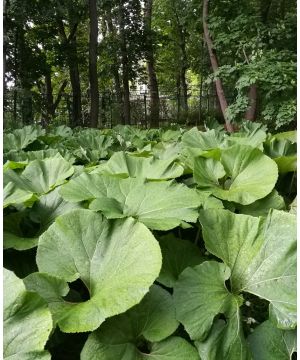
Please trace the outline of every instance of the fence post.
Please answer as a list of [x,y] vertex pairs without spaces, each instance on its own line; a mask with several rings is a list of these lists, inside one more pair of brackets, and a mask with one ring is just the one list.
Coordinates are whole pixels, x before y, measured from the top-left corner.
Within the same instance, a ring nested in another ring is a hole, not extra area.
[[146,128],[148,128],[147,121],[147,103],[146,92],[144,95],[144,116],[145,124]]

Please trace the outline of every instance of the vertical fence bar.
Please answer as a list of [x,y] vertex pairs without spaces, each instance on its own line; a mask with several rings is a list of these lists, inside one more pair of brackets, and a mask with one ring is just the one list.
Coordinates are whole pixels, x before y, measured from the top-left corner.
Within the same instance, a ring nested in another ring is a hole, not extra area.
[[148,127],[147,124],[147,101],[146,92],[144,95],[144,120],[146,128]]

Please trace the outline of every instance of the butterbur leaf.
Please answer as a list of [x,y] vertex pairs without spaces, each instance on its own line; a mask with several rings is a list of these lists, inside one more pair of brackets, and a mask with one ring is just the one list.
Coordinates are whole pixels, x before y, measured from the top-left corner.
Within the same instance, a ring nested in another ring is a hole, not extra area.
[[211,328],[215,316],[221,313],[229,313],[233,304],[239,303],[241,299],[235,296],[228,291],[225,285],[225,281],[229,279],[230,275],[230,270],[226,265],[212,261],[207,261],[194,267],[189,267],[184,270],[179,277],[179,279],[174,288],[174,298],[176,310],[176,317],[181,322],[192,339],[204,340],[207,336]]
[[[21,174],[18,173],[12,170],[9,170],[4,173],[4,183],[7,184],[6,194],[4,205],[23,203],[35,195],[41,195],[46,193],[65,182],[65,180],[73,174],[74,168],[65,160],[60,156],[56,156],[56,157],[43,160],[35,160],[30,163]],[[25,193],[27,197],[24,201]]]
[[182,142],[185,147],[198,148],[202,150],[208,150],[217,148],[221,147],[223,141],[223,137],[224,135],[222,133],[215,130],[209,130],[205,132],[200,131],[195,127],[188,131],[183,134],[182,138]]
[[292,354],[296,351],[296,330],[281,330],[277,328],[271,321],[267,320],[258,326],[254,331],[248,338],[253,360],[289,360],[292,358]]
[[[108,221],[100,215],[89,210],[74,210],[57,218],[54,223],[40,236],[36,260],[40,272],[45,274],[33,274],[29,283],[30,288],[40,293],[49,303],[50,308],[61,330],[65,332],[81,332],[94,330],[107,318],[125,311],[140,301],[159,274],[162,259],[159,245],[149,230],[143,225],[131,218],[124,220]],[[51,275],[68,283],[80,278],[85,285],[91,298],[84,302],[72,303],[63,299],[65,288],[63,292],[57,290],[57,282],[48,276]]]
[[86,343],[81,355],[81,360],[97,360],[95,359],[112,360],[118,359],[127,360],[146,360],[150,358],[154,360],[161,360],[162,358],[168,360],[199,360],[199,357],[195,348],[185,340],[182,338],[173,336],[158,343],[149,344],[147,349],[143,351],[138,350],[135,345],[130,343],[115,345],[100,343],[92,334]]
[[25,359],[50,360],[50,354],[43,349],[52,329],[52,320],[50,312],[45,301],[37,294],[26,291],[23,281],[17,277],[14,273],[8,270],[4,269],[4,282],[5,286],[4,295],[4,326],[3,353],[4,359],[14,360]]
[[273,137],[267,141],[264,145],[265,153],[272,158],[277,164],[279,171],[279,173],[283,173],[292,172],[297,170],[297,144],[287,139],[282,139]]
[[244,337],[241,319],[241,316],[238,303],[232,305],[232,307],[226,316],[226,323],[224,320],[218,319],[214,322],[208,337],[202,341],[196,341],[195,344],[198,350],[201,360],[216,360],[220,359],[225,360],[252,360],[248,346]]
[[24,204],[32,205],[33,202],[37,200],[37,196],[36,196],[31,192],[26,190],[20,189],[12,182],[8,182],[8,183],[4,188],[3,192],[4,196],[3,203],[3,208],[5,208],[9,206],[13,206],[19,204]]
[[[243,145],[235,145],[221,152],[220,162],[212,159],[207,159],[201,156],[194,159],[194,177],[200,188],[211,191],[213,195],[223,200],[231,201],[245,205],[251,204],[257,200],[266,197],[273,189],[278,177],[278,171],[276,163],[271,159],[265,155],[258,149]],[[222,177],[222,181],[218,180]]]
[[81,208],[81,205],[77,203],[73,203],[65,201],[59,194],[59,187],[46,194],[41,196],[38,201],[37,200],[31,209],[29,213],[31,220],[35,222],[40,224],[41,230],[39,236],[43,232],[54,222],[55,218],[72,210],[76,209]]
[[286,207],[285,202],[282,196],[280,196],[276,190],[273,190],[269,195],[262,199],[258,200],[253,203],[249,205],[244,205],[236,204],[236,207],[239,211],[241,213],[254,216],[267,216],[270,210],[273,209],[281,210],[285,210]]
[[22,127],[24,128],[14,130],[12,133],[5,133],[3,137],[3,146],[4,152],[6,152],[12,150],[20,150],[25,148],[30,144],[34,142],[38,137],[45,134],[45,130],[38,126],[29,125],[29,126]]
[[226,210],[208,210],[200,212],[200,221],[202,225],[205,244],[209,252],[223,260],[226,265],[231,269],[231,287],[234,292],[248,292],[270,301],[270,315],[279,328],[288,329],[294,328],[296,324],[296,216],[282,211],[271,210],[267,218],[260,218],[244,215],[234,214]]
[[175,318],[175,309],[172,296],[167,291],[156,285],[153,285],[140,303],[136,305],[123,314],[118,315],[108,319],[90,337],[99,342],[106,344],[115,345],[129,343],[134,343],[137,347],[143,339],[150,342],[155,342],[160,341],[168,337],[175,331],[179,324]]
[[43,160],[47,158],[60,157],[62,156],[67,161],[72,164],[74,163],[75,159],[68,150],[62,147],[63,148],[56,149],[52,148],[43,150],[33,151],[15,151],[13,150],[9,152],[4,154],[4,158],[13,162],[16,168],[17,164],[20,168],[24,162],[27,165],[30,161],[37,160]]
[[176,330],[178,323],[175,319],[175,310],[172,298],[170,294],[159,287],[154,285],[140,303],[125,313],[109,319],[96,331],[90,335],[81,353],[81,359],[86,360],[100,358],[104,360],[121,358],[131,360],[146,359],[150,356],[154,359],[159,359],[164,358],[172,360],[199,359],[195,348],[182,339],[177,337],[166,338]]
[[157,281],[165,286],[169,287],[173,287],[177,281],[180,274],[185,268],[197,265],[204,261],[204,258],[201,254],[199,248],[188,240],[183,240],[175,238],[172,234],[159,238],[159,243],[161,248],[163,260],[161,271],[159,277]]
[[168,230],[180,225],[182,221],[189,222],[195,222],[197,218],[197,209],[201,203],[201,199],[196,190],[190,189],[182,184],[177,184],[170,181],[158,182],[145,182],[140,179],[131,178],[125,179],[118,179],[110,176],[106,176],[98,174],[82,174],[69,182],[61,188],[60,193],[64,199],[75,202],[94,199],[90,205],[90,209],[96,211],[100,211],[108,218],[134,217],[151,229],[164,230]]
[[261,124],[247,121],[246,123],[242,124],[240,131],[236,133],[230,134],[231,135],[226,138],[226,145],[229,146],[237,144],[244,145],[248,145],[261,150],[263,150],[263,143],[266,139],[267,135],[264,128]]
[[[67,202],[61,198],[58,192],[58,187],[52,191],[40,197],[34,204],[31,209],[27,210],[27,215],[24,215],[20,212],[11,214],[4,217],[4,227],[3,244],[5,249],[12,248],[19,250],[26,250],[37,246],[39,236],[52,224],[55,218],[74,209],[81,208],[81,204]],[[28,231],[24,230],[24,226],[21,226],[22,220],[29,220],[34,226],[34,231],[30,231],[30,235],[28,235]]]
[[134,156],[124,152],[116,152],[101,169],[101,173],[108,174],[125,178],[128,177],[137,177],[155,180],[163,180],[175,178],[181,176],[183,173],[183,167],[176,163],[174,163],[174,158],[164,160],[156,159],[152,157],[147,158]]
[[225,170],[223,166],[219,161],[212,158],[207,159],[203,157],[199,157],[195,159],[194,165],[194,169],[195,173],[194,177],[197,182],[202,188],[207,189],[212,189],[219,186],[219,179],[223,178],[226,174]]
[[22,225],[21,227],[22,222],[26,216],[21,211],[16,213],[12,213],[7,216],[4,216],[3,223],[3,245],[4,249],[13,248],[17,250],[26,250],[32,248],[36,246],[38,242],[38,237],[33,234],[27,235],[23,230]]

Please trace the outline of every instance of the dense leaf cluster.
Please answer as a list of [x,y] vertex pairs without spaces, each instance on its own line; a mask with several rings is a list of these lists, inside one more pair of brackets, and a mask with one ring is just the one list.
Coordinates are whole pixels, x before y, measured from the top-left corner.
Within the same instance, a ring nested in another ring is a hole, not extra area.
[[295,132],[271,134],[258,123],[242,124],[239,131],[229,136],[224,130],[172,129],[141,130],[127,125],[103,130],[61,127],[46,131],[39,127],[29,126],[4,134],[4,349],[4,359],[103,359],[112,360],[161,359],[180,360],[291,359],[296,349],[296,233],[295,198],[296,146]]

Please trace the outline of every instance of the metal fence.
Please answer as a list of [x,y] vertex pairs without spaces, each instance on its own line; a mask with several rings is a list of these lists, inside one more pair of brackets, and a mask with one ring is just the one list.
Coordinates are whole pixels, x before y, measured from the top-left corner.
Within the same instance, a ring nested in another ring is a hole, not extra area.
[[[159,95],[160,101],[160,126],[169,125],[173,123],[200,125],[210,114],[219,114],[218,100],[212,88],[203,90],[202,94],[198,93],[194,90],[189,92],[188,99],[188,112],[182,107],[183,97],[173,93],[163,92]],[[32,92],[26,92],[15,89],[10,89],[4,93],[4,122],[7,126],[15,128],[30,123],[43,123],[47,116],[47,108],[46,95]],[[149,127],[150,103],[150,96],[148,92],[142,93],[133,90],[130,94],[130,102],[131,124],[145,127]],[[121,114],[120,103],[114,93],[106,92],[101,95],[99,101],[99,116],[104,127],[111,127],[121,122]],[[71,124],[72,114],[72,94],[64,93],[58,106],[55,111],[55,116],[51,121],[58,124]],[[82,105],[82,121],[83,125],[88,126],[90,106],[90,100],[88,94],[81,97]]]

